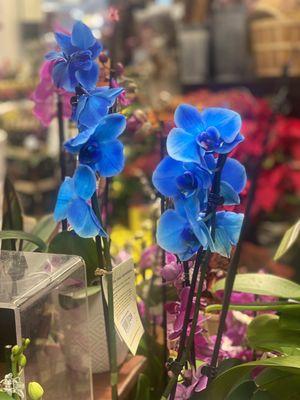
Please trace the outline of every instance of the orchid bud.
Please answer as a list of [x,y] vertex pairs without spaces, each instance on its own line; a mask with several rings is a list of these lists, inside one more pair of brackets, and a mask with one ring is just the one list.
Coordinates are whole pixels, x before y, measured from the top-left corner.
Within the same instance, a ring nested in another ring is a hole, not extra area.
[[19,354],[21,350],[20,346],[16,345],[14,346],[13,347],[11,351],[12,355],[13,355],[15,356]]
[[23,345],[24,349],[28,349],[26,348],[29,346],[31,342],[29,338],[27,338],[23,340]]
[[44,391],[42,387],[39,383],[35,382],[30,382],[28,385],[28,394],[31,400],[40,400],[44,394]]
[[27,360],[25,355],[23,354],[21,354],[18,358],[18,362],[19,366],[24,368],[26,366]]
[[182,265],[175,262],[171,262],[171,263],[165,265],[162,269],[161,274],[163,278],[164,278],[166,282],[172,282],[176,280],[182,272]]

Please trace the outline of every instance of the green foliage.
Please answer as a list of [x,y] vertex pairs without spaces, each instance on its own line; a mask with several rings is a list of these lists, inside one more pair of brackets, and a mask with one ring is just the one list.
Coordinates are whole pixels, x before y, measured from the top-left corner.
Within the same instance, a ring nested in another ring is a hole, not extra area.
[[15,240],[23,241],[27,241],[34,244],[37,251],[41,252],[45,252],[47,248],[47,247],[46,243],[37,236],[30,233],[27,233],[23,231],[5,230],[7,231],[0,231],[0,239],[4,241],[12,240],[17,241]]
[[103,268],[103,266],[99,266],[98,262],[98,258],[96,245],[95,241],[91,238],[83,238],[77,235],[76,235],[74,231],[65,231],[58,234],[53,238],[48,247],[48,253],[61,254],[77,255],[82,257],[86,264],[87,280],[89,285],[95,277],[95,271],[97,267]]
[[146,400],[150,400],[150,381],[146,374],[140,374],[138,380],[136,392],[135,400],[142,400],[140,399]]
[[247,335],[248,341],[250,346],[258,350],[269,351],[275,351],[283,354],[287,354],[285,349],[292,348],[296,348],[300,347],[300,337],[299,332],[291,329],[283,329],[280,325],[280,318],[278,315],[270,314],[264,314],[258,316],[250,323],[248,328]]
[[[2,230],[23,230],[23,221],[21,203],[12,183],[7,176],[5,182],[4,188],[3,209],[3,213]],[[14,240],[12,240],[3,242],[1,246],[2,250],[14,250],[16,249]]]
[[[52,214],[49,214],[40,219],[32,230],[31,233],[32,234],[39,237],[41,239],[46,243],[48,243],[57,228],[57,224],[54,220]],[[23,247],[23,251],[34,251],[36,248],[34,244],[30,243],[26,243]]]
[[280,258],[291,248],[298,238],[300,231],[300,219],[298,222],[288,229],[285,233],[277,250],[274,257],[274,260],[278,260]]
[[2,391],[0,391],[0,400],[12,400],[13,398],[6,393]]
[[[251,293],[259,295],[265,295],[278,297],[283,298],[287,298],[300,299],[300,285],[297,284],[289,280],[272,275],[268,274],[263,274],[248,273],[244,274],[238,274],[235,279],[233,290],[238,292]],[[219,290],[224,290],[225,284],[225,279],[221,279],[212,287],[212,291],[215,292]]]

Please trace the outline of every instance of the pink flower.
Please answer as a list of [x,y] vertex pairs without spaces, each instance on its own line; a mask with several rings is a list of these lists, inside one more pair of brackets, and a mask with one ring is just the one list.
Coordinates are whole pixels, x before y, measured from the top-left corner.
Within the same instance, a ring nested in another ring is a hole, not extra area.
[[[125,90],[123,90],[123,91],[118,97],[118,99],[121,105],[125,107],[131,104],[131,101],[128,99],[127,99]],[[116,80],[114,79],[112,79],[111,82],[111,87],[114,88],[119,88],[120,86]]]
[[[186,287],[181,290],[180,295],[180,301],[178,302],[171,302],[166,304],[166,311],[175,317],[175,321],[174,322],[172,331],[169,335],[169,339],[172,340],[178,338],[181,332],[183,327],[186,310],[190,289],[189,287]],[[191,308],[190,317],[191,318],[192,318],[194,314],[194,300]]]
[[63,106],[63,117],[67,119],[71,118],[72,110],[70,100],[73,95],[72,93],[69,93],[62,89],[57,89],[54,85],[52,81],[52,77],[51,73],[54,65],[54,61],[45,61],[42,65],[39,73],[40,77],[40,82],[31,96],[31,100],[33,100],[35,104],[33,110],[34,115],[39,119],[44,126],[49,126],[53,118],[57,117],[57,106],[56,108],[57,95],[60,95],[62,100]]
[[109,9],[107,11],[107,17],[106,17],[109,22],[118,22],[120,20],[119,11],[116,7],[109,7]]
[[167,254],[166,258],[167,264],[162,268],[161,273],[162,276],[165,281],[169,283],[173,282],[179,278],[182,274],[183,272],[183,268],[181,263],[177,263],[176,257],[170,254]]
[[150,246],[143,251],[139,265],[142,270],[149,268],[152,268],[154,264],[157,259],[158,250],[158,246],[157,245],[154,245]]

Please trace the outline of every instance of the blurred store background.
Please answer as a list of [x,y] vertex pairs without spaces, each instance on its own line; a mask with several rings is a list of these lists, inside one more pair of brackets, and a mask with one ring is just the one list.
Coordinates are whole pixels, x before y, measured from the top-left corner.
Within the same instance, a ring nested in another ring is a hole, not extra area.
[[[116,202],[110,216],[119,226],[116,236],[120,237],[120,247],[124,246],[129,230],[143,233],[149,218],[149,209],[155,198],[150,178],[160,156],[159,142],[172,126],[172,115],[179,102],[190,102],[200,107],[216,105],[230,107],[240,112],[243,118],[243,132],[248,140],[239,148],[237,156],[246,164],[250,179],[252,161],[262,150],[265,135],[271,135],[272,140],[259,178],[257,195],[243,261],[249,269],[260,267],[290,278],[295,274],[294,266],[299,255],[299,247],[281,264],[271,261],[272,248],[277,245],[283,233],[299,216],[300,200],[300,1],[294,0],[155,0],[0,0],[0,128],[8,133],[6,152],[8,174],[20,198],[26,216],[39,218],[53,210],[59,182],[57,120],[40,122],[33,113],[34,103],[31,99],[39,79],[39,71],[45,52],[54,46],[53,30],[68,31],[76,19],[82,20],[93,29],[94,35],[103,41],[114,61],[124,65],[125,70],[120,73],[129,98],[135,100],[128,103],[128,123],[126,139],[131,145],[127,150],[128,163],[122,177],[114,180],[111,189]],[[72,132],[72,124],[67,123],[68,132]]]

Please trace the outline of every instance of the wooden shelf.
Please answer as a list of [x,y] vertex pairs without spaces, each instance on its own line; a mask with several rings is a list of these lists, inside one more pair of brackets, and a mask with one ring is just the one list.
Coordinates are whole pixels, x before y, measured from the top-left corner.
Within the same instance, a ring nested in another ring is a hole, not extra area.
[[[146,358],[142,356],[134,356],[124,363],[121,367],[119,371],[119,383],[118,388],[119,400],[125,400],[128,395],[133,388],[137,381],[139,374],[145,370],[146,364]],[[94,396],[94,400],[111,400],[110,377],[109,372],[105,373],[99,374],[94,374],[93,376]]]

